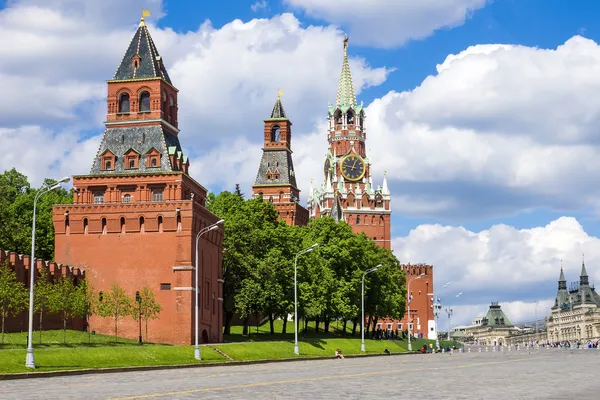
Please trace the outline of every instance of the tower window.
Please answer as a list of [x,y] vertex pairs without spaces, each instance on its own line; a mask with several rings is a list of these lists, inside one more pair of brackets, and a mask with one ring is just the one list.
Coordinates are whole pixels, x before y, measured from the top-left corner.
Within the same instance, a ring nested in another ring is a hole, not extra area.
[[107,222],[106,218],[102,218],[101,223],[102,221],[102,233],[104,236],[107,232]]
[[120,224],[121,234],[124,234],[126,231],[125,220],[126,222],[125,217],[121,217],[120,220]]
[[131,201],[131,195],[129,194],[125,194],[123,197],[123,203],[130,203]]
[[157,160],[154,156],[151,160],[151,167],[156,167],[157,165]]
[[122,93],[119,97],[119,107],[118,112],[121,113],[129,113],[130,111],[130,98],[128,93]]
[[158,216],[158,231],[162,233],[163,231],[163,218],[162,216]]
[[70,234],[70,223],[69,216],[67,216],[65,220],[65,234],[68,235]]
[[157,202],[163,201],[163,190],[159,189],[155,189],[152,193],[152,201]]
[[358,215],[356,218],[356,224],[359,225],[360,225],[360,218]]
[[140,104],[139,108],[140,107],[139,111],[142,112],[149,112],[150,110],[150,96],[149,92],[145,91],[144,91],[140,94],[140,98],[139,100]]
[[354,119],[355,117],[353,112],[351,111],[353,110],[349,110],[346,115],[347,117],[347,123],[350,124],[354,124]]
[[334,112],[334,117],[336,124],[341,125],[342,123],[342,114],[340,110],[336,110],[335,114]]
[[94,204],[100,204],[104,203],[104,192],[95,192],[94,195]]
[[271,142],[279,142],[280,140],[280,127],[276,125],[272,127],[271,132]]
[[83,226],[84,234],[87,234],[88,232],[88,220],[89,219],[85,218],[83,220]]
[[182,227],[181,223],[182,223],[181,219],[181,215],[179,214],[177,214],[177,231],[180,232]]
[[129,167],[130,169],[134,169],[135,167],[135,160],[132,158],[130,158],[129,161]]
[[112,162],[110,160],[106,160],[105,163],[105,170],[111,170],[112,168]]
[[143,216],[142,215],[139,219],[139,223],[140,233],[144,233],[145,231],[145,221]]

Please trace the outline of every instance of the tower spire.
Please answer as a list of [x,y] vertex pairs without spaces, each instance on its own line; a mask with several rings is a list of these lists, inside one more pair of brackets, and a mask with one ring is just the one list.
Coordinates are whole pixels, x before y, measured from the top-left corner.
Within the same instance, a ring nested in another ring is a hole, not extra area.
[[357,105],[356,97],[349,64],[347,50],[349,37],[345,36],[344,39],[344,56],[341,74],[339,83],[338,88],[336,106],[342,108],[346,108]]
[[587,272],[585,266],[584,254],[582,252],[582,267],[580,275],[580,286],[587,285],[589,284],[589,280]]
[[269,119],[287,119],[286,114],[282,105],[281,99],[281,95],[284,93],[280,90],[278,90],[277,97],[276,101]]

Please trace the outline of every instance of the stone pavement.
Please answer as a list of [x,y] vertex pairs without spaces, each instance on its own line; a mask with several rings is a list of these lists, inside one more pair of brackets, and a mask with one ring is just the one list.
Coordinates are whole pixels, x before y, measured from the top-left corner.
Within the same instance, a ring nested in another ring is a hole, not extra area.
[[18,380],[0,381],[0,399],[144,399],[148,398],[167,399],[352,399],[475,399],[479,400],[508,399],[560,399],[595,400],[600,398],[600,381],[597,376],[600,359],[600,350],[542,350],[537,351],[431,354],[309,361],[238,366],[102,374]]

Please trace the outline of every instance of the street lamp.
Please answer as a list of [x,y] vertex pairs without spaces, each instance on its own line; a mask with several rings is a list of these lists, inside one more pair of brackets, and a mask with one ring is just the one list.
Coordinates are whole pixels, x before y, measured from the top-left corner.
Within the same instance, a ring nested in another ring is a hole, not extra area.
[[[438,323],[438,320],[439,314],[441,311],[442,306],[441,305],[441,300],[438,296],[437,301],[438,302],[434,302],[435,298],[435,295],[431,294],[433,295],[432,300],[433,304],[432,307],[434,310],[435,325],[436,341],[436,347],[439,351],[440,347],[439,340]],[[448,283],[444,284],[442,288],[444,288],[448,287],[451,283],[452,282],[446,282]]]
[[196,238],[195,271],[195,286],[194,290],[195,294],[195,339],[194,356],[196,360],[201,360],[199,341],[198,335],[199,333],[199,291],[198,284],[199,286],[198,277],[199,273],[198,258],[198,253],[199,239],[201,236],[203,234],[213,230],[218,229],[218,225],[222,224],[225,220],[221,219],[217,221],[217,222],[202,229],[197,233]]
[[26,359],[26,368],[36,368],[34,358],[34,354],[32,342],[33,315],[34,299],[34,277],[36,272],[35,267],[35,249],[36,219],[37,201],[42,195],[47,193],[60,187],[62,183],[67,183],[70,179],[69,177],[65,177],[57,181],[51,188],[47,185],[38,191],[34,199],[34,201],[32,231],[32,246],[30,262],[30,288],[29,311],[28,343]]
[[142,324],[141,320],[142,320],[141,316],[142,312],[141,310],[142,304],[142,299],[139,291],[136,291],[136,301],[138,304],[138,308],[139,328],[139,343],[141,346],[143,342],[142,339]]
[[368,270],[367,270],[363,273],[362,280],[362,316],[361,337],[361,352],[365,352],[364,333],[364,323],[365,319],[364,308],[364,288],[365,276],[369,273],[374,272],[382,266],[382,264],[380,264]]
[[294,353],[299,356],[298,335],[298,325],[297,302],[297,258],[301,255],[312,251],[320,244],[316,243],[311,246],[297,253],[295,257],[294,270],[294,312],[295,334],[295,338]]
[[[449,307],[446,308],[446,311],[448,315],[448,328],[447,339],[448,341],[451,340],[450,334],[451,328],[451,317],[453,313],[453,309]],[[462,295],[462,291],[455,296],[457,298],[461,296]]]
[[413,330],[411,327],[411,322],[410,324],[411,319],[410,312],[410,303],[412,299],[412,297],[410,289],[410,284],[415,280],[419,279],[425,275],[424,273],[420,274],[420,275],[409,280],[407,287],[408,297],[408,316],[407,320],[410,330],[409,328],[408,341],[408,351],[412,351],[411,336]]

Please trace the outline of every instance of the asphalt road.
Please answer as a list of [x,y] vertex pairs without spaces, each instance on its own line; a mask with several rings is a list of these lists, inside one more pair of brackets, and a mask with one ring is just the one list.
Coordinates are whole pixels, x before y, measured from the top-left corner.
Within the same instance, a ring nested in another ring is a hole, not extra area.
[[470,399],[484,400],[493,399],[558,399],[597,400],[600,396],[600,381],[597,374],[600,363],[600,350],[543,350],[535,351],[408,355],[333,360],[302,361],[253,365],[102,374],[4,381],[0,381],[0,399],[75,399],[79,400],[106,399],[293,399]]

